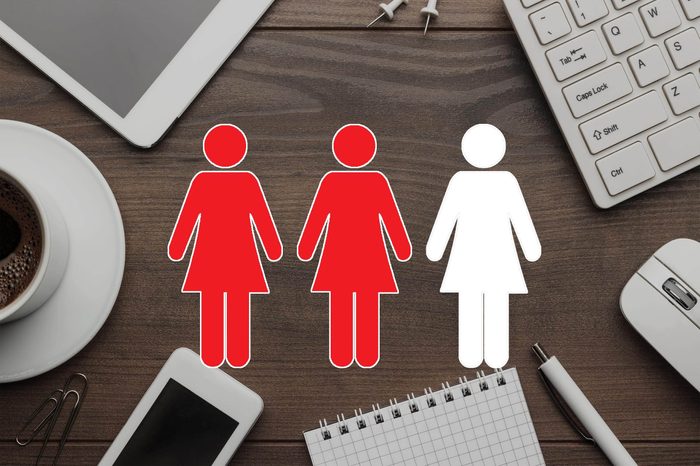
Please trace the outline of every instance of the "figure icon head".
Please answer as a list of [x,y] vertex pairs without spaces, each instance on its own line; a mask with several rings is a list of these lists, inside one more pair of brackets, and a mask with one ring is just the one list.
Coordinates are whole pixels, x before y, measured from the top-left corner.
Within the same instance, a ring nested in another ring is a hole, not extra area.
[[488,124],[477,124],[468,129],[462,138],[461,147],[463,155],[467,162],[475,167],[484,169],[492,167],[496,165],[503,159],[506,149],[506,143],[504,135],[499,129],[492,125]]
[[347,168],[357,169],[365,166],[370,163],[376,154],[377,146],[377,141],[373,132],[366,126],[359,124],[347,124],[339,129],[334,135],[332,143],[332,150],[335,157],[338,162]]
[[203,151],[205,156],[210,163],[218,168],[225,169],[233,168],[242,162],[247,153],[248,145],[247,138],[241,129],[234,125],[230,124],[220,124],[211,128],[206,134],[203,141]]

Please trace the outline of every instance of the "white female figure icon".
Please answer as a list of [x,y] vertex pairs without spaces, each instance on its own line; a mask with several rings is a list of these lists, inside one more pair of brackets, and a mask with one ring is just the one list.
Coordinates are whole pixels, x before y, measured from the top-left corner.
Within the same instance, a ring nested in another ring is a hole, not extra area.
[[[527,260],[533,262],[541,257],[541,246],[517,180],[509,171],[459,171],[451,178],[426,247],[426,255],[432,262],[441,260],[453,231],[456,229],[452,248],[441,289],[441,293],[459,293],[459,361],[467,368],[477,368],[484,361],[492,368],[504,367],[509,357],[509,295],[528,293],[521,269],[513,237],[514,230]],[[463,155],[469,164],[481,169],[491,168],[500,162],[505,154],[506,141],[499,129],[489,124],[479,124],[470,128],[463,137],[461,145]]]

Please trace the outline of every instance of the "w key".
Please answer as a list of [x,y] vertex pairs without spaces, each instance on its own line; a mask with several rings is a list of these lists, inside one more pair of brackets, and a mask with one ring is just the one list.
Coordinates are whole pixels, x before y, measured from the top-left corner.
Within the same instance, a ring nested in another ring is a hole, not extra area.
[[643,6],[639,10],[641,15],[651,37],[657,37],[679,26],[681,21],[674,6],[670,0],[656,0]]

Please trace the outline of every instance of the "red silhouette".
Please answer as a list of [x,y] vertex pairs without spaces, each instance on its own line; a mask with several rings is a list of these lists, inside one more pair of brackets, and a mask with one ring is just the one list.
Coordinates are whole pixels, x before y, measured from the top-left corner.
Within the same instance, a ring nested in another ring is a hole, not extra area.
[[[223,363],[225,347],[226,360],[233,367],[244,367],[250,361],[250,294],[268,294],[269,290],[254,237],[256,231],[268,260],[277,262],[282,256],[283,248],[260,183],[253,173],[246,171],[201,171],[192,179],[169,243],[168,254],[172,261],[181,261],[192,236],[196,235],[188,271],[182,288],[183,292],[200,293],[200,341],[202,362],[209,367],[218,367]],[[234,125],[217,125],[209,130],[204,139],[203,148],[207,160],[215,166],[224,169],[233,168],[245,158],[247,151],[247,141],[242,131]]]
[[[298,257],[305,262],[311,260],[325,230],[326,235],[320,256],[319,264],[311,291],[319,293],[329,293],[329,357],[334,366],[342,368],[351,365],[354,359],[361,367],[373,367],[378,363],[380,355],[380,333],[379,329],[380,293],[396,294],[398,290],[389,258],[383,231],[385,231],[399,261],[411,259],[412,247],[391,188],[386,177],[380,171],[331,171],[324,176],[319,185],[298,244]],[[335,158],[344,166],[351,169],[358,169],[370,163],[376,152],[376,140],[371,130],[361,125],[345,125],[335,134],[332,146]]]

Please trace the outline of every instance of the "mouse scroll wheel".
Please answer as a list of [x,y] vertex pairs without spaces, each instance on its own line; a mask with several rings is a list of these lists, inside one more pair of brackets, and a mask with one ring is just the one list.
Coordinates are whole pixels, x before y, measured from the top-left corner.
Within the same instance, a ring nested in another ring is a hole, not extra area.
[[686,310],[692,309],[697,303],[697,298],[684,287],[683,285],[673,278],[668,278],[662,286],[663,290],[677,303]]

